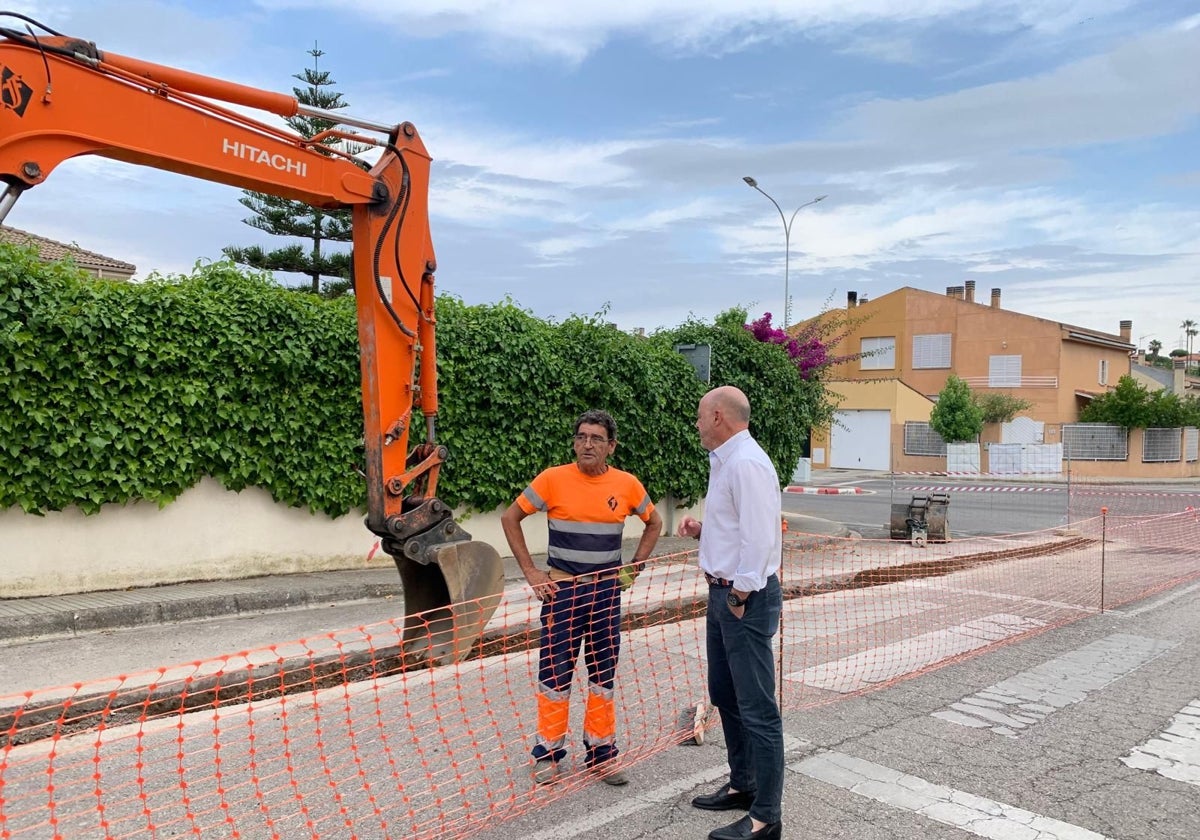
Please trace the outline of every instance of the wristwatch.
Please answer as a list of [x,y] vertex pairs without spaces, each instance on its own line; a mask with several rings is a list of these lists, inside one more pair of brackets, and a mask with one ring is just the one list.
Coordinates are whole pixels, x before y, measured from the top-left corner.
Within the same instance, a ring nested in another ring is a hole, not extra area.
[[727,602],[730,607],[737,608],[745,606],[749,598],[741,598],[731,590],[727,596]]

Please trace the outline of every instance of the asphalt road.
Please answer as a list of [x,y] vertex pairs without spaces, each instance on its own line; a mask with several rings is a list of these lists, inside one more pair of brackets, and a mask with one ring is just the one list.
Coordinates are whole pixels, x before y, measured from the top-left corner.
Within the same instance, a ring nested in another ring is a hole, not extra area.
[[1065,526],[1080,519],[1100,515],[1101,508],[1108,507],[1110,514],[1163,512],[1200,505],[1200,491],[1193,485],[1170,484],[1104,485],[1077,485],[1069,489],[1064,483],[1008,482],[909,477],[893,482],[886,477],[858,479],[846,483],[867,491],[861,494],[827,495],[784,493],[783,505],[786,512],[806,514],[842,523],[866,539],[888,539],[892,503],[908,504],[914,495],[936,491],[950,494],[949,517],[951,536],[991,536],[1016,534]]
[[[1200,666],[1200,585],[1193,583],[1133,604],[942,667],[886,688],[784,715],[788,750],[784,800],[784,837],[812,840],[965,840],[982,837],[1004,840],[1178,840],[1200,836],[1200,739],[1197,676]],[[738,816],[701,812],[689,806],[691,796],[716,789],[726,778],[723,751],[718,734],[702,747],[678,747],[635,768],[631,787],[614,790],[598,783],[479,836],[485,840],[563,840],[598,837],[610,840],[681,840],[698,837]],[[1022,691],[1040,695],[1039,710],[1013,735],[989,717],[1000,698]]]

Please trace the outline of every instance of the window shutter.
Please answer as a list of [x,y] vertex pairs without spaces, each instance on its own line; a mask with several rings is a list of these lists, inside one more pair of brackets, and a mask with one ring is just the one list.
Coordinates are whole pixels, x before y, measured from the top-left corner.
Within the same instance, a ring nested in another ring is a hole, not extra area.
[[1021,386],[1022,375],[1021,370],[1021,355],[997,355],[989,357],[989,387],[998,388],[1010,387],[1017,388]]
[[951,367],[951,333],[939,334],[913,335],[913,355],[912,368],[917,369],[947,369]]

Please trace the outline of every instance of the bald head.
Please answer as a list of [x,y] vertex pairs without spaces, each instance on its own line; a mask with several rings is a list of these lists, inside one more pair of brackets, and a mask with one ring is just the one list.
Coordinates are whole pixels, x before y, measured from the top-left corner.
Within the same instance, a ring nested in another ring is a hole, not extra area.
[[708,392],[701,398],[698,409],[697,424],[703,446],[710,451],[714,450],[734,435],[748,428],[750,413],[749,401],[745,394],[734,386],[722,386]]
[[714,406],[726,414],[729,421],[743,428],[747,428],[750,417],[750,406],[748,398],[741,390],[733,386],[722,386],[713,390],[706,396],[712,398]]

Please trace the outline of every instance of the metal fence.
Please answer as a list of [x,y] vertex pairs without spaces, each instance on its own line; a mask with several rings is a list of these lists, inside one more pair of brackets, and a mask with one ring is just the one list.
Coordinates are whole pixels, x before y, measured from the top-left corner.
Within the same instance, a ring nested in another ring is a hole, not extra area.
[[1200,460],[1200,428],[1192,427],[1184,428],[1184,445],[1185,461],[1191,463]]
[[906,421],[904,425],[904,453],[908,455],[945,457],[947,453],[945,442],[937,432],[933,430],[929,422],[917,421]]
[[1181,459],[1182,451],[1182,437],[1180,428],[1148,428],[1144,430],[1142,459],[1142,463],[1177,462]]
[[1062,426],[1063,456],[1066,460],[1125,461],[1128,457],[1128,431],[1122,427],[1103,423],[1075,423]]

